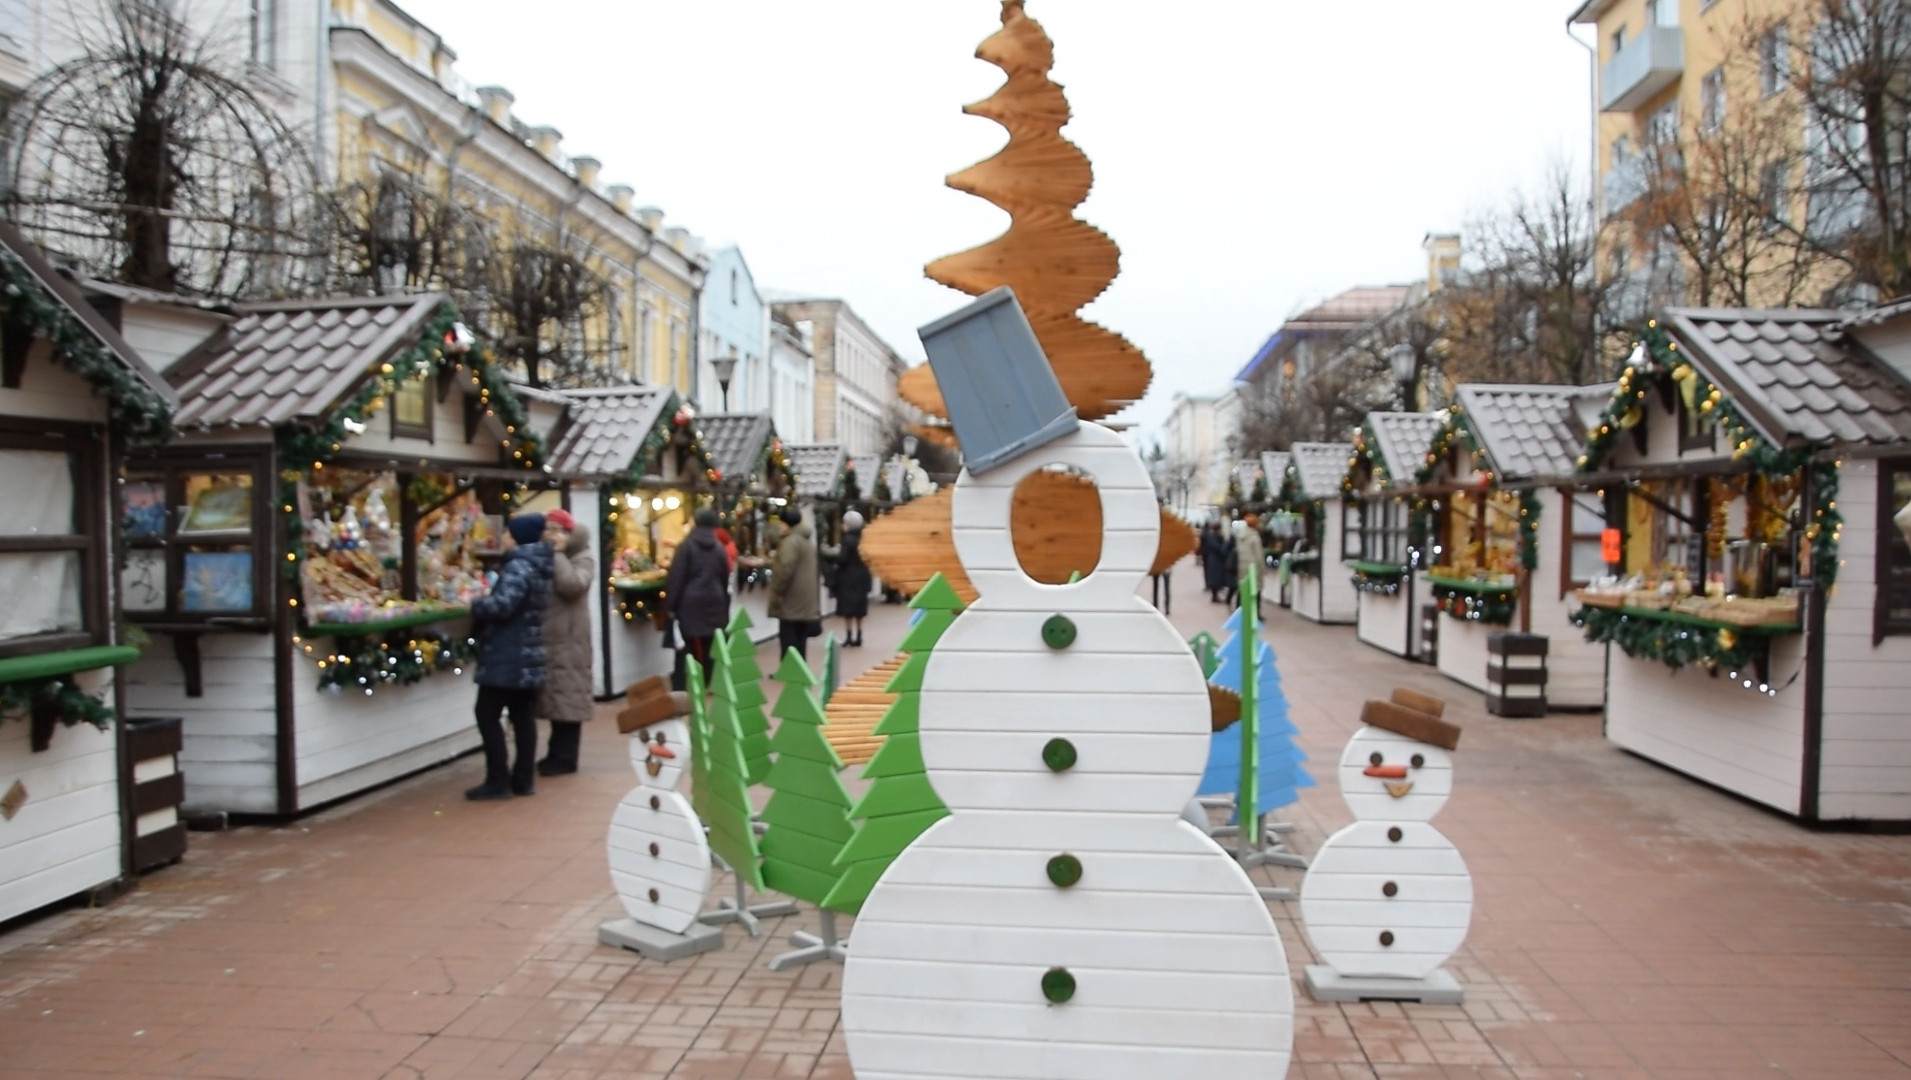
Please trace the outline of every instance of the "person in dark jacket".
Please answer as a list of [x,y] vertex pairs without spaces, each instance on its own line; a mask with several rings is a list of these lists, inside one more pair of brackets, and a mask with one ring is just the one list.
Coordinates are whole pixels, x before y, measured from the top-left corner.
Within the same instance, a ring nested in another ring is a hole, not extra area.
[[1231,564],[1233,543],[1224,536],[1217,522],[1210,521],[1203,527],[1198,550],[1204,573],[1204,581],[1212,602],[1219,603],[1223,602],[1222,593],[1230,588],[1232,576]]
[[[506,527],[514,545],[505,554],[491,591],[472,602],[471,611],[478,640],[476,721],[482,738],[486,769],[485,783],[466,791],[468,800],[493,800],[533,794],[537,736],[536,711],[540,690],[546,679],[547,658],[543,640],[543,622],[550,595],[554,556],[550,545],[541,541],[546,522],[540,513],[513,516]],[[507,710],[515,739],[515,761],[509,761],[501,717]]]
[[[727,624],[730,616],[729,577],[730,558],[716,534],[720,516],[713,507],[702,507],[693,514],[694,527],[677,548],[670,565],[665,588],[666,613],[674,623],[686,653],[700,663],[707,678],[711,668],[710,646],[715,633]],[[672,684],[681,690],[683,674],[681,661]]]
[[843,535],[840,547],[826,554],[834,558],[836,565],[832,590],[836,603],[836,613],[845,619],[845,646],[862,647],[862,625],[868,611],[869,597],[873,584],[872,572],[859,554],[864,520],[860,513],[850,509],[842,518]]

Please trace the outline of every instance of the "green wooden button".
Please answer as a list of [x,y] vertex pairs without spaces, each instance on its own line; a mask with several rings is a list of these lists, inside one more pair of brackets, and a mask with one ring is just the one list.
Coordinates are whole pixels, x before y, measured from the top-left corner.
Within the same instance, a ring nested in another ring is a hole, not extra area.
[[1041,631],[1043,640],[1050,648],[1059,650],[1069,647],[1075,640],[1077,633],[1074,623],[1065,616],[1057,614],[1044,621]]
[[1062,854],[1050,858],[1047,863],[1047,875],[1053,884],[1062,888],[1067,888],[1077,883],[1082,877],[1082,865],[1079,859],[1069,854]]
[[1053,771],[1059,773],[1071,768],[1077,763],[1077,751],[1071,742],[1062,738],[1053,738],[1046,743],[1042,751],[1043,762]]
[[1065,968],[1057,967],[1048,970],[1041,979],[1042,992],[1048,1001],[1056,1004],[1065,1003],[1073,997],[1076,989],[1076,980]]

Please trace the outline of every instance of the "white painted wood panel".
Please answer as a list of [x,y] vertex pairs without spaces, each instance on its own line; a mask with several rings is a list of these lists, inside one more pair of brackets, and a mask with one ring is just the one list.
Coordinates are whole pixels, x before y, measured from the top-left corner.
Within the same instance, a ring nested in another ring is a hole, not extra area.
[[[1612,661],[1607,708],[1607,735],[1615,744],[1684,773],[1792,814],[1799,813],[1805,692],[1802,681],[1770,698],[1693,668],[1675,672],[1657,661],[1636,659],[1615,651]],[[1774,644],[1775,662],[1780,670],[1790,670],[1802,646],[1802,638],[1786,638]]]
[[[635,920],[678,934],[688,929],[703,908],[711,877],[710,853],[700,824],[685,798],[677,792],[640,784],[627,794],[614,813],[607,843],[610,871],[614,887],[627,913]],[[655,795],[662,805],[654,811],[648,803]],[[648,849],[653,842],[659,847],[654,857]],[[654,888],[658,899],[649,899]]]
[[297,796],[299,809],[304,810],[359,793],[414,772],[445,763],[478,748],[481,741],[472,722],[463,729],[429,742],[410,741],[409,749],[368,762],[360,767],[299,785]]
[[172,635],[156,632],[141,659],[121,669],[129,715],[181,716],[182,749],[178,757],[185,784],[184,806],[195,812],[273,813],[277,811],[275,675],[272,638],[266,634],[208,633],[199,638],[204,696],[192,698],[185,696],[184,675],[174,653]]
[[[1362,642],[1401,657],[1411,657],[1413,632],[1419,617],[1409,599],[1408,590],[1404,585],[1399,593],[1391,596],[1357,590],[1357,636]],[[1420,583],[1416,590],[1416,597],[1425,596],[1426,584]]]
[[15,717],[0,722],[0,793],[19,781],[26,787],[29,798],[12,820],[0,824],[0,922],[118,878],[121,868],[120,838],[122,829],[118,792],[117,727],[103,732],[89,725],[56,728],[49,749],[35,754],[30,747],[30,725]]
[[1290,607],[1297,615],[1315,622],[1322,622],[1322,581],[1317,575],[1294,572],[1290,579]]
[[1474,621],[1457,619],[1441,614],[1436,647],[1436,667],[1443,675],[1475,690],[1486,692],[1487,635],[1508,628]]
[[[1344,977],[1423,978],[1439,967],[1463,942],[1471,922],[1472,899],[1470,874],[1458,850],[1431,825],[1419,822],[1398,825],[1382,820],[1357,820],[1330,838],[1315,854],[1301,888],[1300,905],[1306,933],[1325,962]],[[1376,873],[1397,885],[1396,895],[1386,898],[1371,882]],[[1426,879],[1441,880],[1439,888],[1422,892],[1418,886]],[[1401,829],[1400,841],[1389,840],[1390,830]],[[1371,899],[1348,898],[1358,889]]]
[[[947,1036],[888,1035],[871,1033],[856,1059],[858,1080],[924,1080],[951,1075],[965,1080],[995,1080],[999,1078],[1039,1078],[1043,1080],[1127,1080],[1133,1078],[1198,1077],[1206,1078],[1277,1077],[1285,1074],[1288,1056],[1270,1051],[1194,1050],[1173,1046],[1110,1046],[1049,1036],[1038,1040],[986,1040]],[[962,1066],[955,1074],[925,1071],[939,1063]]]
[[106,403],[94,394],[86,381],[52,362],[47,342],[35,339],[30,348],[18,388],[0,388],[0,415],[41,419],[105,424],[108,418]]

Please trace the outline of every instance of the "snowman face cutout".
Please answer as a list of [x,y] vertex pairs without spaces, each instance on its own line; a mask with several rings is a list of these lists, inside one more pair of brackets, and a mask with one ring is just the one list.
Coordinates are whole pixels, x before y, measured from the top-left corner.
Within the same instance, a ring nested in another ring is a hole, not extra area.
[[1358,820],[1429,821],[1443,808],[1452,789],[1452,757],[1445,750],[1384,729],[1363,726],[1349,741],[1340,763],[1339,778],[1342,795]]
[[674,791],[682,774],[689,765],[689,735],[687,723],[679,717],[650,725],[633,734],[630,739],[630,758],[642,786]]

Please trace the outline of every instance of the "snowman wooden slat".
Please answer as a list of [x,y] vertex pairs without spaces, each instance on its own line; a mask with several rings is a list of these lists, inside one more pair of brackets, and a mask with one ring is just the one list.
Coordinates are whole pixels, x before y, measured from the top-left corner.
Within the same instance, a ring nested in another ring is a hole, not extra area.
[[1339,773],[1342,795],[1357,819],[1328,839],[1315,856],[1300,893],[1301,913],[1308,938],[1334,975],[1363,979],[1425,980],[1434,975],[1464,941],[1471,920],[1473,893],[1469,871],[1457,848],[1429,822],[1446,803],[1454,780],[1449,752],[1457,746],[1459,728],[1437,717],[1389,702],[1368,702],[1363,712],[1364,726],[1352,736],[1341,759]]
[[676,785],[690,766],[689,726],[683,718],[670,718],[639,729],[631,735],[631,760],[639,781],[614,811],[607,843],[612,882],[625,911],[634,921],[676,934],[684,934],[697,919],[712,879],[710,852],[702,823]]
[[[1203,670],[1169,623],[1135,594],[1155,555],[1159,517],[1144,465],[1113,431],[1082,422],[1073,433],[976,476],[964,470],[953,493],[954,541],[979,598],[949,627],[928,657],[920,700],[920,749],[928,777],[950,812],[897,857],[864,902],[843,979],[843,1023],[857,1077],[1151,1078],[1198,1075],[1207,1080],[1284,1076],[1292,1044],[1292,996],[1280,937],[1252,881],[1212,840],[1179,818],[1206,764],[1211,728]],[[1017,482],[1051,464],[1078,470],[1096,481],[1103,509],[1103,542],[1097,566],[1072,585],[1042,585],[1022,572],[1009,538],[1009,511]]]

